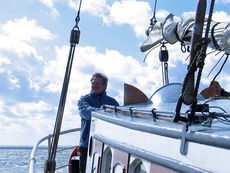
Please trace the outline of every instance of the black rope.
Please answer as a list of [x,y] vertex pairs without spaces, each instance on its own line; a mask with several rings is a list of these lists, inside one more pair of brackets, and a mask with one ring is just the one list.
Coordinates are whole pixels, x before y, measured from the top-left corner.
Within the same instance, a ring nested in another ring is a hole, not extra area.
[[221,49],[219,45],[218,45],[216,40],[214,34],[215,27],[219,24],[221,23],[219,22],[215,24],[214,25],[211,30],[211,37],[213,44],[216,49],[220,51]]
[[195,85],[194,95],[195,101],[196,99],[199,87],[202,74],[204,63],[205,58],[206,56],[206,52],[208,44],[208,42],[207,42],[205,43],[204,44],[201,49],[201,54],[200,52],[199,58],[197,62],[197,66],[199,69],[197,77],[196,86]]
[[215,0],[212,0],[211,3],[209,13],[209,15],[206,28],[205,37],[206,38],[208,38],[208,36],[210,28],[212,16],[214,8]]
[[76,24],[75,27],[79,29],[78,24],[80,20],[80,12],[82,1],[83,0],[80,0],[79,9],[78,8],[78,13],[75,19]]
[[[190,78],[197,69],[196,63],[197,59],[198,56],[196,55],[191,63],[188,68],[188,71],[185,77],[182,88],[182,93],[184,93],[186,88],[186,86]],[[201,42],[198,42],[195,47],[194,50],[195,48],[195,52],[197,52],[197,54],[198,54],[201,48],[201,44],[202,46]]]
[[219,75],[223,68],[228,59],[229,55],[228,53],[227,55],[224,62],[223,63],[220,69],[213,79],[211,83],[213,83],[214,80],[215,82],[216,77]]
[[207,76],[208,78],[212,72],[222,59],[225,54],[225,52],[221,57],[220,59],[219,57],[219,59],[212,69],[211,70]]
[[215,0],[212,0],[209,12],[209,15],[206,28],[205,37],[204,39],[200,40],[196,46],[195,47],[197,53],[194,58],[193,61],[190,66],[187,74],[186,75],[185,80],[183,84],[182,93],[184,93],[187,83],[189,79],[188,79],[196,70],[198,66],[199,68],[199,70],[196,84],[194,92],[194,98],[196,101],[196,98],[200,82],[202,71],[204,65],[204,61],[206,56],[206,52],[209,41],[208,36],[210,28],[211,20],[214,7]]
[[193,97],[195,101],[194,101],[191,113],[190,124],[191,124],[194,118],[195,111],[197,102],[197,95],[200,83],[202,73],[205,59],[206,57],[206,53],[208,45],[210,41],[208,37],[210,28],[211,22],[214,6],[215,0],[212,0],[210,7],[209,14],[209,15],[206,28],[205,37],[202,41],[203,44],[202,45],[201,50],[198,55],[198,61],[196,62],[197,66],[199,69],[198,73],[195,87]]
[[[150,27],[152,27],[154,26],[157,21],[155,16],[156,14],[156,10],[157,0],[155,0],[154,9],[153,16],[150,20]],[[152,29],[153,28],[151,28],[151,29]]]
[[80,30],[78,24],[80,20],[80,12],[82,1],[83,0],[80,0],[79,8],[76,18],[75,17],[75,22],[76,22],[74,27],[73,28],[71,32],[70,40],[71,46],[74,46],[79,43],[80,35]]
[[155,18],[156,10],[157,0],[155,0],[154,9],[154,11],[152,19],[157,19]]
[[203,39],[199,40],[194,49],[195,54],[193,59],[189,66],[189,68],[183,83],[182,90],[182,94],[184,94],[189,80],[192,75],[194,74],[197,69],[198,67],[199,69],[197,79],[192,97],[191,110],[191,112],[188,118],[188,124],[191,125],[194,119],[195,114],[197,105],[197,95],[200,83],[202,72],[206,55],[206,53],[207,47],[210,41],[208,37],[211,21],[213,11],[214,7],[215,0],[212,0],[211,7],[210,5],[209,15],[206,28],[205,36]]
[[209,40],[204,40],[203,44],[199,53],[196,63],[196,65],[199,69],[198,73],[195,87],[194,92],[194,96],[193,96],[196,101],[196,99],[199,87],[202,74],[204,63],[206,57],[206,53],[207,47],[209,43]]

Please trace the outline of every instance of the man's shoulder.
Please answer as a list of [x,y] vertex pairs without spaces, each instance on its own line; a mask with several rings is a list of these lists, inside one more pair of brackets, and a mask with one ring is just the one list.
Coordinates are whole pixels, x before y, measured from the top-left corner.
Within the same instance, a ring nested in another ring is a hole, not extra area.
[[91,98],[91,95],[89,94],[85,94],[87,95],[82,95],[79,100],[79,101],[83,100],[87,100]]
[[115,101],[117,100],[112,97],[107,95],[106,94],[106,98],[109,103],[107,104],[117,105],[115,106],[119,105],[117,101]]
[[114,98],[108,95],[106,95],[107,99],[116,100]]

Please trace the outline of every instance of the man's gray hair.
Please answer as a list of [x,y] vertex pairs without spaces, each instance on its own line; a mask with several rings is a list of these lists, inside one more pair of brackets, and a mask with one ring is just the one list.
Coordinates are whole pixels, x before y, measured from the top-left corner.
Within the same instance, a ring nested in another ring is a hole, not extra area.
[[101,73],[96,72],[98,73],[93,74],[91,78],[91,82],[92,82],[94,77],[98,77],[102,78],[103,82],[104,85],[108,83],[108,79],[107,76]]

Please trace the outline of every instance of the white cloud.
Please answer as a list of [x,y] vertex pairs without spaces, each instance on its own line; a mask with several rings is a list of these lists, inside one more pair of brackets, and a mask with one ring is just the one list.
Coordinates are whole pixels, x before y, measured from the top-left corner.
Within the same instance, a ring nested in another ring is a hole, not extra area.
[[[0,138],[5,140],[1,140],[1,145],[26,145],[26,146],[35,144],[38,140],[45,136],[53,133],[53,130],[56,114],[53,114],[52,117],[48,117],[43,115],[42,113],[38,115],[39,114],[32,114],[32,115],[25,118],[21,117],[14,118],[5,116],[0,113]],[[76,119],[73,118],[68,120],[67,122],[65,121],[66,117],[64,117],[65,124],[63,124],[62,129],[66,129],[79,127]],[[72,134],[68,140],[63,142],[63,140],[62,136],[60,136],[59,143],[61,145],[76,145],[76,141],[79,139],[74,136]],[[47,145],[47,141],[42,144]]]
[[111,21],[117,24],[129,24],[134,30],[137,36],[143,36],[144,32],[145,34],[145,29],[148,27],[149,21],[151,14],[150,15],[151,9],[149,3],[141,1],[129,0],[124,0],[120,2],[114,2],[112,6],[110,8],[110,17],[109,15],[110,20],[108,21]]
[[230,22],[230,14],[229,16],[226,12],[222,11],[218,11],[214,13],[212,17],[212,20],[219,22]]
[[166,17],[171,13],[165,10],[160,10],[156,12],[156,18],[164,19],[162,20],[164,21]]
[[1,26],[0,31],[2,31],[0,34],[0,50],[4,50],[15,53],[21,57],[25,56],[34,55],[37,59],[41,60],[42,58],[43,57],[39,56],[35,48],[28,43],[31,42],[35,39],[50,40],[55,38],[55,36],[48,30],[38,25],[37,24],[35,20],[28,20],[27,17],[22,17],[24,18],[16,19],[13,21],[9,21],[5,24]]
[[94,15],[99,16],[103,16],[105,12],[106,13],[108,10],[108,5],[106,4],[106,0],[96,0],[98,1],[92,0],[86,0],[88,1],[84,1],[82,4],[82,11],[85,11],[89,12]]
[[0,66],[4,65],[5,64],[11,64],[11,61],[8,59],[4,57],[0,54]]
[[36,20],[32,19],[30,20],[26,17],[21,17],[23,18],[16,19],[13,21],[9,21],[1,27],[1,31],[2,30],[4,35],[10,38],[17,40],[23,41],[27,41],[31,42],[34,39],[51,40],[55,38],[55,36],[48,30],[47,29],[42,27],[37,24]]
[[[112,23],[123,25],[127,24],[131,26],[134,30],[137,36],[143,36],[145,32],[145,29],[148,27],[150,18],[151,18],[151,8],[148,2],[132,0],[122,0],[121,2],[115,1],[110,7],[107,3],[106,5],[107,0],[87,0],[82,3],[82,6],[81,11],[90,13],[91,14],[102,18],[104,23],[108,25]],[[69,6],[77,10],[78,10],[78,5],[80,4],[73,2],[75,1],[70,0],[69,2]]]
[[217,2],[222,3],[230,3],[230,0],[218,0],[215,2],[219,3]]
[[[230,22],[230,14],[229,16],[226,12],[222,11],[218,11],[214,12],[212,16],[212,20],[218,22]],[[195,17],[195,12],[189,11],[191,12],[184,12],[182,16],[183,16],[183,18],[189,15],[194,15]],[[208,18],[208,15],[206,15],[206,18]]]
[[51,16],[55,17],[59,16],[59,12],[57,10],[54,6],[53,0],[40,0],[38,1],[47,7],[51,10]]
[[[4,99],[5,103],[0,100],[0,136],[2,137],[7,134],[6,140],[2,141],[2,145],[7,144],[7,145],[11,144],[20,145],[30,145],[34,144],[37,140],[45,135],[47,135],[52,132],[57,112],[53,113],[56,107],[52,106],[44,101],[40,100],[41,101],[27,102],[16,102],[7,98],[0,98]],[[8,112],[7,115],[4,110]],[[13,142],[16,140],[18,143]],[[19,140],[23,139],[23,141]]]
[[28,56],[33,55],[39,59],[41,59],[42,58],[37,55],[37,52],[35,48],[23,41],[15,39],[14,38],[2,35],[0,35],[0,50],[5,50],[10,52],[10,51],[15,53],[20,57],[24,57],[26,55]]
[[[91,14],[96,16],[103,17],[108,11],[109,6],[106,4],[106,0],[89,0],[85,1],[82,1],[81,10],[80,8],[81,12],[87,12]],[[79,6],[80,4],[79,0],[77,1],[79,2],[77,2],[73,0],[69,0],[68,3],[68,5],[72,8],[77,9],[75,10],[79,10]]]
[[0,100],[0,113],[4,112],[4,101]]
[[184,12],[182,15],[183,19],[184,18],[187,16],[194,15],[194,17],[196,13],[194,12],[196,11],[190,11],[188,12]]
[[[17,56],[9,56],[9,58],[4,57],[0,54],[0,65],[2,68],[3,64],[7,64],[8,69],[4,66],[0,71],[1,72],[7,72],[8,78],[12,85],[10,88],[20,88],[19,84],[19,80],[14,73],[23,72],[27,79],[29,80],[31,88],[35,88],[38,92],[40,86],[37,81],[41,81],[39,73],[44,62],[43,57],[38,54],[37,49],[38,47],[33,46],[35,40],[51,40],[56,37],[48,30],[44,28],[37,24],[36,20],[30,20],[26,17],[22,17],[22,18],[11,20],[0,26],[0,51],[8,52],[11,54],[13,53]],[[38,67],[39,64],[39,69]]]
[[11,90],[13,90],[15,88],[20,88],[19,79],[20,78],[18,78],[11,73],[13,72],[8,71],[9,82],[13,85],[8,88]]
[[56,58],[47,62],[45,66],[43,71],[44,75],[42,79],[45,84],[47,82],[48,84],[45,89],[47,93],[48,92],[58,92],[60,91],[62,86],[62,82],[64,78],[65,70],[68,58],[68,54],[69,46],[63,46],[62,48],[56,47],[55,50],[56,54]]
[[[21,102],[11,107],[10,111],[16,115],[20,117],[24,117],[35,116],[41,114],[41,112],[50,111],[48,110],[53,110],[53,107],[47,103],[43,101],[40,101],[36,102]],[[44,114],[43,116],[45,116]]]
[[7,70],[7,68],[5,66],[12,63],[11,62],[8,58],[7,58],[0,54],[0,73],[6,72]]
[[[53,125],[55,121],[55,113],[51,116],[41,111],[45,111],[41,108],[40,107],[41,112],[40,113],[35,111],[30,111],[30,115],[26,116],[22,114],[19,115],[19,113],[24,113],[24,111],[22,111],[23,107],[27,109],[27,107],[23,105],[21,109],[17,108],[16,112],[17,111],[21,111],[17,114],[17,118],[0,114],[0,137],[6,139],[3,141],[1,141],[1,145],[32,145],[36,143],[40,138],[52,133],[53,131]],[[28,106],[35,106],[35,104],[37,103],[33,104],[28,103]],[[42,106],[44,105],[40,104],[38,105]],[[40,108],[38,107],[34,107],[38,109]],[[27,111],[26,115],[29,114]],[[25,105],[27,104],[26,102]]]

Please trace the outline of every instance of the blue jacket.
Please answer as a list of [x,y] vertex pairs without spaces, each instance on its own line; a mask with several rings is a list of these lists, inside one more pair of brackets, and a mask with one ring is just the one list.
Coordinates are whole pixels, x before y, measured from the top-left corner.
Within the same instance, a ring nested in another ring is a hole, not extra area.
[[99,110],[101,106],[105,104],[108,105],[119,106],[118,102],[113,98],[106,95],[106,94],[105,90],[101,95],[96,94],[92,92],[91,93],[81,97],[78,102],[78,105],[79,113],[81,117],[81,122],[80,141],[80,147],[88,148],[89,135],[90,129],[91,116],[91,112],[94,111]]

